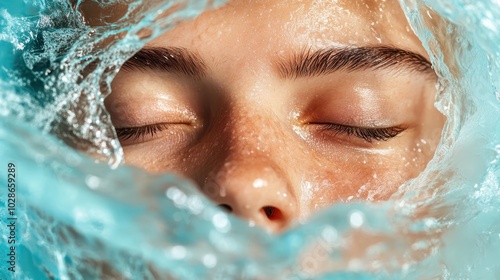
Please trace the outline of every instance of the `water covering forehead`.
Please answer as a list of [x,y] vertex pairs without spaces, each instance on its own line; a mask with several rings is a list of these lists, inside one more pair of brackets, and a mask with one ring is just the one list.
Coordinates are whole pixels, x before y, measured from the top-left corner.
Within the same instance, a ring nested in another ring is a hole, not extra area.
[[[500,229],[499,189],[500,129],[499,87],[500,61],[500,4],[494,1],[400,1],[412,27],[424,44],[439,76],[437,106],[448,118],[436,156],[420,176],[408,182],[387,202],[374,205],[365,203],[337,204],[311,218],[307,223],[293,228],[279,236],[273,236],[219,210],[190,184],[171,175],[154,176],[133,168],[118,165],[122,160],[122,151],[102,101],[110,89],[110,83],[122,63],[147,42],[183,21],[194,17],[206,9],[221,5],[223,1],[75,1],[37,0],[0,4],[0,140],[1,181],[7,182],[7,164],[14,163],[17,167],[16,208],[17,226],[16,243],[17,261],[15,275],[5,269],[0,270],[0,279],[93,279],[97,278],[156,279],[330,279],[335,275],[342,279],[421,279],[439,277],[446,279],[493,279],[499,275]],[[2,263],[10,248],[8,244],[9,229],[4,224],[8,217],[7,191],[3,188],[0,192],[1,246]],[[67,146],[51,135],[58,135],[63,141],[100,159],[100,164]],[[81,13],[87,9],[102,10],[97,18],[84,18]]]

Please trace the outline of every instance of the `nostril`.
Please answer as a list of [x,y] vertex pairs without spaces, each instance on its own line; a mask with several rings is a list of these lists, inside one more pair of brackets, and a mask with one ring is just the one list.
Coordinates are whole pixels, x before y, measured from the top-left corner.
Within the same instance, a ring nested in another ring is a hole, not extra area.
[[269,220],[279,220],[283,218],[283,214],[282,213],[278,208],[271,206],[266,206],[262,208]]
[[223,210],[228,212],[231,213],[232,211],[232,207],[226,204],[219,204],[218,206],[223,209]]

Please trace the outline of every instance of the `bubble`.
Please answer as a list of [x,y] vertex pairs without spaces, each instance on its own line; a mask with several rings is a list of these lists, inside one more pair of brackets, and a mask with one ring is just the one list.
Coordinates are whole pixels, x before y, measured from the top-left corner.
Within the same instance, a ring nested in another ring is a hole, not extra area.
[[330,226],[328,226],[324,228],[321,235],[325,241],[330,243],[335,241],[338,237],[338,233],[336,229]]
[[221,231],[226,232],[229,230],[230,226],[230,224],[227,215],[224,213],[218,213],[213,216],[212,221],[215,227]]
[[189,198],[187,203],[190,210],[193,214],[200,214],[205,208],[205,206],[203,202],[199,197],[195,196],[192,196]]
[[351,213],[349,217],[349,221],[352,228],[359,228],[363,225],[364,221],[364,214],[360,211],[355,211]]
[[202,261],[204,265],[208,268],[212,268],[216,266],[217,262],[217,257],[212,254],[208,254],[204,256]]
[[96,189],[98,188],[100,184],[100,180],[99,178],[95,176],[90,175],[86,177],[86,182],[87,186],[91,189]]
[[187,253],[187,251],[185,247],[184,246],[176,245],[177,246],[173,246],[171,250],[171,254],[174,259],[182,259],[186,257]]
[[187,197],[185,193],[180,190],[176,187],[171,187],[166,190],[166,196],[173,201],[174,201],[175,204],[179,205],[183,205],[186,203],[187,199]]

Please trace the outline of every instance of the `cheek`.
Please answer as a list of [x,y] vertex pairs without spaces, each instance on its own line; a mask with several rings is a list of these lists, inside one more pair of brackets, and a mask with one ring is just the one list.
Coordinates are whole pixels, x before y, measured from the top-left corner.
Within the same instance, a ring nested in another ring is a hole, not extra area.
[[398,188],[403,183],[407,180],[417,176],[424,166],[426,161],[418,157],[411,157],[414,153],[408,152],[406,156],[400,154],[383,158],[367,156],[358,160],[354,163],[348,164],[331,163],[322,165],[322,167],[314,166],[309,166],[303,176],[299,179],[299,183],[295,184],[295,191],[302,207],[305,211],[309,213],[336,203],[346,202],[358,200],[365,200],[372,201],[387,200]]
[[142,147],[127,146],[123,146],[124,154],[124,159],[126,164],[138,167],[152,173],[159,173],[163,171],[163,167],[159,164],[159,158],[155,149],[151,149],[148,147],[140,148]]
[[358,198],[366,187],[373,185],[373,175],[377,171],[368,166],[331,164],[322,168],[314,167],[309,167],[307,172],[303,173],[300,183],[294,185],[297,189],[295,191],[302,207],[310,212],[320,209],[339,202],[347,202],[352,199]]
[[132,166],[138,167],[151,173],[162,174],[166,172],[184,176],[188,174],[193,165],[193,161],[200,160],[197,158],[193,159],[181,152],[171,152],[169,148],[162,147],[161,145],[154,146],[154,145],[139,145],[135,146],[123,146],[125,163]]

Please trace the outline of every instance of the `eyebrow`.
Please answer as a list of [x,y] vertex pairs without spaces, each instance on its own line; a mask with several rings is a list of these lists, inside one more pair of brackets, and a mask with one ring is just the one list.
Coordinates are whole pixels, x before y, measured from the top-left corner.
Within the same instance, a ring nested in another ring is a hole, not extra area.
[[200,78],[206,75],[206,67],[204,62],[199,55],[184,48],[174,47],[147,47],[140,50],[124,63],[121,69],[128,71],[132,71],[137,70],[141,71],[158,70],[166,72],[177,73],[191,77]]
[[343,70],[349,72],[365,70],[379,70],[384,69],[393,70],[399,72],[403,71],[418,72],[435,79],[435,73],[432,68],[432,64],[424,57],[417,53],[390,46],[362,46],[358,47],[330,48],[314,51],[307,49],[286,59],[281,59],[276,63],[277,69],[283,79],[296,79],[302,77],[312,77],[330,74],[334,72]]
[[[295,79],[303,77],[313,77],[330,74],[342,70],[350,72],[365,70],[377,70],[386,69],[398,71],[416,72],[426,75],[430,78],[434,79],[436,75],[432,68],[432,64],[424,57],[417,53],[390,46],[368,46],[337,48],[329,48],[313,51],[309,48],[302,51],[286,59],[277,59],[276,68],[282,79]],[[121,69],[128,71],[137,70],[141,71],[154,70],[183,74],[190,77],[201,78],[205,76],[207,68],[202,58],[196,53],[180,47],[147,47],[140,50],[124,63]]]

